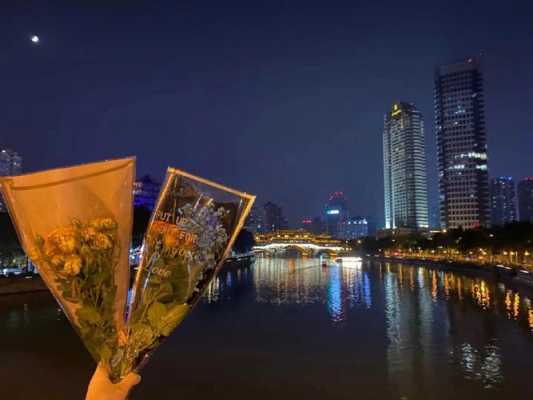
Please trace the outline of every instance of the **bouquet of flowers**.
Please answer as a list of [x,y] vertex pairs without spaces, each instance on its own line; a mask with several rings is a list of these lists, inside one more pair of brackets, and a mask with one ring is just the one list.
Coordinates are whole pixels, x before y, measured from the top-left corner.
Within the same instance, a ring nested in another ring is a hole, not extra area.
[[113,380],[120,376],[120,363],[126,340],[126,333],[124,317],[129,280],[129,252],[132,224],[132,193],[135,159],[129,158],[5,178],[1,178],[2,192],[24,249],[38,269],[42,278],[49,288],[95,360],[106,365]]
[[175,169],[169,168],[160,196],[145,237],[143,253],[133,290],[133,297],[128,314],[128,329],[129,333],[122,371],[123,376],[132,369],[139,370],[146,361],[153,350],[178,326],[198,300],[224,261],[251,208],[255,197],[191,175]]
[[181,322],[196,303],[224,261],[253,204],[254,197],[175,169],[169,169],[145,237],[142,258],[132,290],[131,302],[127,304],[129,281],[129,255],[132,225],[133,188],[135,159],[127,158],[0,179],[1,189],[25,251],[37,266],[40,274],[95,360],[104,364],[112,381],[116,382],[133,370],[139,370],[152,352]]

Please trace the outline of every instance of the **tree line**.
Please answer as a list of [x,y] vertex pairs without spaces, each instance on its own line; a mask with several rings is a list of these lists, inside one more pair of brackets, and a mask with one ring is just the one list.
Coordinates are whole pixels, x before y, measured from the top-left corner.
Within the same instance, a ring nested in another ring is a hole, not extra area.
[[428,252],[441,253],[448,251],[466,255],[470,255],[479,252],[488,256],[515,254],[519,263],[521,258],[530,256],[533,252],[533,224],[529,222],[515,222],[501,226],[465,230],[461,228],[448,230],[433,234],[416,233],[399,236],[392,236],[383,238],[367,237],[352,242],[353,247],[368,254],[377,254],[386,252],[397,251],[404,253]]

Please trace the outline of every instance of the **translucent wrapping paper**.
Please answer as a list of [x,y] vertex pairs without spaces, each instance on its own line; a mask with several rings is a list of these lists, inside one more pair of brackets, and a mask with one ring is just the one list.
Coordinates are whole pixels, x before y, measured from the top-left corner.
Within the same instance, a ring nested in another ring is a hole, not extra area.
[[133,288],[132,299],[128,314],[128,328],[129,332],[126,353],[123,361],[122,376],[132,370],[139,370],[146,361],[151,353],[180,323],[196,303],[224,261],[251,208],[255,197],[191,175],[175,169],[169,168],[154,212],[144,240],[142,257]]
[[118,376],[126,340],[124,317],[129,280],[129,268],[128,261],[132,224],[132,191],[135,169],[135,159],[127,158],[4,178],[0,180],[3,195],[25,251],[38,268],[40,274],[95,360],[104,362],[109,368],[111,377]]

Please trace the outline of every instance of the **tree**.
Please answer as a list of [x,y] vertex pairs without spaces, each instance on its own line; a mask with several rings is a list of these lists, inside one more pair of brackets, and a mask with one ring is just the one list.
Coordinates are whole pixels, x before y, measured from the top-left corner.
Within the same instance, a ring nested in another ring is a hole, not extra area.
[[242,229],[237,237],[233,247],[233,250],[237,253],[246,253],[252,250],[253,246],[256,244],[254,236],[251,232],[245,229]]

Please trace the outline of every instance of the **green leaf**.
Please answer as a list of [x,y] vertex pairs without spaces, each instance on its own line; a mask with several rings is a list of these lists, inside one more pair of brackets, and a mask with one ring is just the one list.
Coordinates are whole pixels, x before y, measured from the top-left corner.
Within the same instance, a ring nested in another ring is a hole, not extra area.
[[100,349],[100,357],[103,362],[108,363],[112,355],[112,351],[111,351],[110,347],[105,344],[103,344]]
[[189,275],[188,270],[185,264],[178,259],[173,259],[170,267],[169,268],[171,271],[171,275],[169,280],[173,287],[174,297],[175,301],[179,303],[183,303],[187,300],[189,288]]
[[152,304],[148,310],[147,315],[148,320],[151,326],[156,330],[160,330],[161,325],[163,318],[167,312],[165,305],[157,301]]
[[97,324],[101,322],[101,317],[97,309],[91,306],[85,306],[80,308],[77,312],[78,318],[82,321],[87,322],[91,324]]
[[132,345],[134,349],[140,350],[145,348],[149,346],[153,343],[155,339],[153,331],[148,324],[140,323],[136,323],[131,326],[131,330],[132,334],[130,340]]
[[160,287],[157,296],[156,300],[160,301],[164,303],[169,302],[173,300],[173,287],[171,283],[167,282],[164,282]]
[[169,336],[178,324],[182,322],[185,317],[190,309],[190,307],[186,304],[179,304],[170,308],[163,318],[161,322],[160,329],[160,333],[165,336]]

